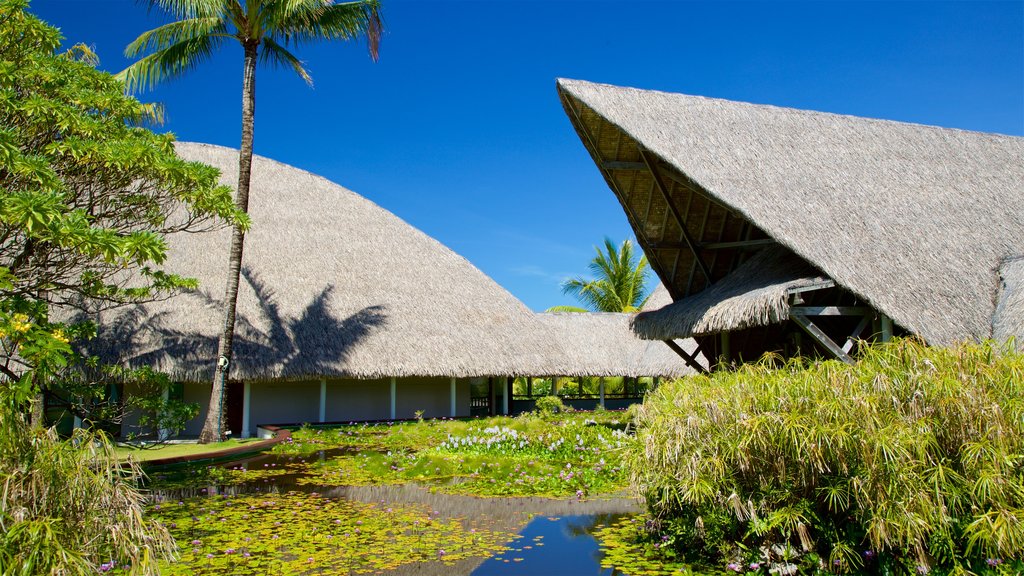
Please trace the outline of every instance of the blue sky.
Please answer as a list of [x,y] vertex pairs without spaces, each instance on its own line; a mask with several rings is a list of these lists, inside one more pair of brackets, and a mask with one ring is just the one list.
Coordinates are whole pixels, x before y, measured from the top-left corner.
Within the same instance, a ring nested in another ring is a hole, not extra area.
[[[570,126],[556,97],[555,78],[562,77],[792,107],[1024,136],[1024,2],[787,2],[497,1],[383,0],[386,29],[379,63],[369,61],[364,43],[308,45],[297,51],[313,74],[314,90],[286,70],[260,69],[257,82],[256,152],[322,175],[373,200],[460,253],[535,310],[572,302],[558,287],[561,279],[582,273],[604,235],[619,240],[633,236],[624,215]],[[189,75],[141,96],[165,104],[166,128],[182,139],[238,147],[242,49],[232,46]],[[121,51],[138,34],[162,23],[161,15],[132,0],[33,0],[30,10],[62,30],[68,42],[93,44],[105,69],[116,73],[128,64]]]

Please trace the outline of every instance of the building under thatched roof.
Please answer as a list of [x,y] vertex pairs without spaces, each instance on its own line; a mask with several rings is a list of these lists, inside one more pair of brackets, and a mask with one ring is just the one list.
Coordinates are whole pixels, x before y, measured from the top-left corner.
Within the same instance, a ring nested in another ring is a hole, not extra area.
[[[631,353],[607,356],[599,366],[589,368],[593,355],[580,356],[577,344],[563,339],[564,333],[550,330],[530,309],[464,258],[367,199],[325,179],[265,158],[254,156],[250,214],[253,225],[246,235],[236,330],[228,400],[234,428],[249,432],[258,423],[306,422],[407,417],[422,409],[429,416],[469,415],[471,379],[523,376],[634,374],[639,361]],[[230,230],[225,228],[212,233],[171,235],[166,271],[199,279],[201,289],[164,300],[102,313],[100,334],[87,351],[113,363],[131,366],[151,366],[191,385],[184,390],[184,398],[206,404],[222,319],[222,297],[226,275]],[[233,184],[237,173],[237,150],[202,144],[178,143],[179,156],[220,168],[223,182]],[[618,326],[614,337],[626,337],[633,348],[646,345]],[[681,371],[678,365],[643,376],[671,376]]]
[[[635,328],[644,338],[696,337],[711,356],[755,355],[791,337],[792,318],[817,345],[845,355],[849,346],[830,346],[818,332],[837,345],[845,335],[864,336],[870,323],[915,334],[934,344],[992,337],[1001,262],[1024,252],[1024,139],[1013,137],[790,109],[560,79],[557,90],[572,124],[622,206],[651,264],[676,302],[668,308],[636,317]],[[743,335],[742,343],[698,336],[730,333]]]

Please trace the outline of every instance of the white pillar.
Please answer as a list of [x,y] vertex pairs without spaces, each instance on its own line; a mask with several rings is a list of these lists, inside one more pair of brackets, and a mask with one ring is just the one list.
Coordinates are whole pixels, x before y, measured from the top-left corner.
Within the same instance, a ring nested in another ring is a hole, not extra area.
[[243,383],[243,396],[242,419],[242,438],[247,438],[251,437],[250,428],[251,383],[248,380]]
[[326,405],[327,387],[325,379],[320,379],[320,390],[319,413],[319,422],[322,423],[326,421]]
[[389,418],[393,421],[396,417],[396,400],[397,392],[396,377],[392,377],[390,380],[390,405]]
[[[170,435],[170,431],[164,428],[160,428],[157,432],[159,441],[164,441],[168,439]],[[165,386],[162,391],[162,401],[166,404],[169,399],[169,387]]]
[[75,415],[73,419],[73,429],[78,429],[82,428],[82,419],[77,415]]
[[457,413],[456,392],[456,378],[452,377],[450,381],[450,413],[451,417],[455,417]]
[[504,383],[502,393],[502,414],[507,415],[509,414],[509,383],[507,377],[503,379]]
[[600,407],[605,408],[605,378],[600,376],[599,381],[599,403]]

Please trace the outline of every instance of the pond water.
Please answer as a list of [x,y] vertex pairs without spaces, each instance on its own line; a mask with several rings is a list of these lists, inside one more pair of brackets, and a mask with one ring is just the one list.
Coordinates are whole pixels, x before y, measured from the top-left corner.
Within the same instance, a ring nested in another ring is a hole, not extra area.
[[[274,569],[286,572],[240,571],[238,563],[224,564],[220,555],[204,565],[200,561],[179,572],[191,574],[245,574],[268,573],[335,574],[369,573],[391,575],[485,576],[538,575],[590,576],[622,574],[600,566],[602,554],[593,532],[641,509],[636,501],[625,498],[595,498],[479,497],[435,492],[415,484],[328,486],[302,482],[308,470],[318,463],[353,455],[350,449],[334,449],[302,457],[266,453],[219,466],[233,471],[241,468],[259,472],[253,480],[229,485],[201,484],[188,480],[196,475],[195,468],[159,473],[150,497],[165,510],[182,504],[204,512],[190,512],[193,522],[206,513],[223,523],[247,523],[248,515],[235,517],[224,511],[210,511],[205,503],[238,502],[251,510],[254,495],[262,499],[318,498],[312,507],[319,510],[321,502],[335,502],[370,507],[375,511],[426,510],[427,518],[461,525],[467,532],[492,532],[501,535],[493,551],[461,558],[445,558],[443,548],[433,556],[403,561],[402,554],[374,565],[369,557],[366,572],[328,562],[320,570],[294,571],[292,566]],[[290,505],[283,511],[282,542],[296,542],[313,537],[319,526],[330,523],[311,517],[307,523],[295,525],[307,533],[287,537],[288,514],[294,514]],[[194,548],[196,559],[207,553],[206,543],[215,539],[208,531],[175,535],[179,541],[203,542],[204,549]],[[330,551],[318,549],[315,558],[311,551],[310,563],[330,556]],[[177,479],[187,487],[159,488],[174,484]],[[222,539],[220,549],[237,545]],[[252,536],[260,533],[253,525]],[[189,559],[187,550],[182,562]]]

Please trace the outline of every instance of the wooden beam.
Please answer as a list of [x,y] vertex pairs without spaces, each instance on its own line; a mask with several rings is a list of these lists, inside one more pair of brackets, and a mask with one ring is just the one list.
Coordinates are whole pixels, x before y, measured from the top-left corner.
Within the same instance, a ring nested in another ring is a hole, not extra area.
[[683,358],[686,364],[698,372],[705,374],[709,371],[699,363],[694,355],[688,353],[672,340],[664,340],[665,343],[678,355]]
[[606,161],[601,164],[602,169],[609,171],[614,170],[629,170],[638,171],[646,169],[646,165],[642,162],[614,161]]
[[849,353],[852,349],[856,341],[871,322],[873,319],[873,315],[865,315],[851,334],[847,339],[842,348],[844,352]]
[[709,285],[712,282],[710,273],[700,254],[694,241],[691,237],[686,226],[685,220],[677,207],[672,200],[670,192],[661,177],[656,167],[656,160],[650,152],[642,150],[641,154],[650,171],[652,177],[656,186],[663,196],[669,209],[679,225],[683,239],[693,254],[697,264]]
[[741,241],[708,243],[700,246],[701,249],[706,250],[739,249],[745,249],[760,248],[765,246],[774,245],[777,243],[774,239],[768,238],[769,239],[746,240]]
[[821,282],[806,286],[788,289],[786,294],[791,295],[807,292],[821,290],[835,287],[836,285],[834,281],[830,280],[825,280]]
[[814,316],[866,316],[874,312],[870,307],[862,306],[792,306],[789,310],[789,315]]
[[850,364],[854,363],[853,359],[825,333],[805,316],[791,314],[790,318],[816,341],[824,347],[836,357],[846,363]]

